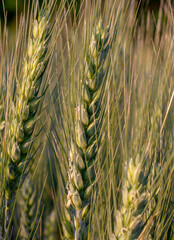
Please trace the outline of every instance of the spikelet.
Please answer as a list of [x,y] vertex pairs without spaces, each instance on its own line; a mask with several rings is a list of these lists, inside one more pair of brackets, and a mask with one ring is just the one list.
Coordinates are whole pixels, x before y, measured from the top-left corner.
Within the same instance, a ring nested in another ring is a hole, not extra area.
[[85,61],[85,72],[83,77],[84,83],[82,90],[82,104],[75,109],[75,142],[72,141],[69,159],[69,165],[67,191],[68,190],[63,229],[65,238],[70,239],[87,239],[88,234],[89,214],[90,206],[92,199],[93,184],[95,180],[95,174],[94,165],[98,147],[100,142],[98,138],[100,129],[99,118],[101,99],[101,92],[104,76],[104,62],[106,58],[109,47],[109,39],[108,41],[109,31],[105,31],[102,25],[102,21],[99,21],[92,34],[91,40]]
[[140,161],[139,154],[134,162],[133,158],[132,160],[131,158],[128,165],[126,168],[126,178],[123,186],[122,195],[122,200],[121,209],[116,211],[116,218],[115,235],[115,239],[138,239],[143,229],[144,225],[143,216],[144,210],[147,204],[147,195],[145,191],[145,183],[146,185],[145,177],[143,174],[142,169],[142,165]]
[[21,224],[20,239],[24,240],[28,240],[33,239],[33,235],[35,228],[34,220],[36,211],[36,201],[35,196],[36,198],[36,193],[33,186],[32,182],[28,176],[23,186],[22,196],[21,213]]
[[42,80],[42,77],[45,71],[49,58],[50,53],[48,53],[48,45],[50,37],[49,18],[49,12],[43,9],[39,14],[38,19],[34,22],[32,30],[32,35],[29,40],[28,43],[26,58],[24,59],[23,68],[23,78],[19,84],[18,82],[17,88],[15,102],[11,102],[7,129],[8,135],[7,147],[8,163],[6,170],[6,184],[5,188],[6,204],[7,208],[6,211],[5,224],[5,228],[7,229],[11,214],[10,211],[12,207],[13,199],[16,190],[23,182],[26,176],[25,171],[32,157],[26,157],[33,140],[31,138],[34,128],[38,118],[35,117],[39,102],[38,99],[41,99],[38,94]]

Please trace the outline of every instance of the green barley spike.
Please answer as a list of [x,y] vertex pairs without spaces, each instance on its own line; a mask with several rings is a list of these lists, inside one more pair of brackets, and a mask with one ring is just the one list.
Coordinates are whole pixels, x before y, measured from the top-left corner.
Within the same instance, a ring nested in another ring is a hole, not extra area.
[[[11,105],[9,116],[7,129],[8,133],[8,142],[7,151],[9,160],[8,165],[6,171],[6,184],[5,188],[6,204],[5,229],[7,230],[9,223],[13,201],[18,186],[22,184],[25,178],[25,171],[28,164],[31,159],[27,157],[27,154],[31,145],[31,144],[26,145],[27,142],[32,144],[32,139],[31,137],[36,123],[38,118],[34,117],[38,107],[38,94],[42,80],[42,77],[45,71],[49,58],[48,48],[49,36],[49,12],[46,12],[46,10],[43,10],[39,13],[38,20],[35,20],[33,24],[32,35],[29,40],[28,43],[26,58],[24,59],[23,70],[23,78],[21,82],[17,84],[16,100],[15,103],[11,102],[10,107]],[[35,101],[37,104],[34,104]]]
[[104,30],[102,25],[102,21],[100,21],[93,31],[85,62],[85,70],[82,83],[84,81],[82,96],[82,104],[75,109],[75,142],[72,141],[69,162],[68,180],[67,189],[68,190],[67,201],[65,209],[65,215],[63,228],[64,230],[64,235],[66,239],[73,239],[77,240],[82,239],[87,239],[88,232],[89,216],[90,205],[92,201],[92,196],[93,184],[95,180],[95,174],[94,165],[97,154],[97,149],[99,145],[100,115],[99,117],[101,106],[101,91],[105,73],[104,70],[104,64],[109,48],[109,42],[108,40],[109,32]]
[[128,165],[126,168],[126,174],[125,181],[123,185],[122,196],[122,202],[120,211],[118,210],[117,209],[116,215],[115,238],[115,239],[122,240],[129,240],[138,239],[143,229],[144,225],[143,216],[144,210],[147,204],[147,195],[145,189],[146,184],[145,177],[143,174],[142,169],[142,164],[141,164],[139,156],[138,155],[134,162],[131,158]]
[[24,184],[22,194],[21,214],[21,224],[20,239],[24,240],[28,240],[33,239],[33,235],[35,228],[35,224],[34,226],[35,220],[34,222],[36,211],[36,201],[35,196],[36,198],[36,193],[34,189],[34,187],[30,178],[27,178]]

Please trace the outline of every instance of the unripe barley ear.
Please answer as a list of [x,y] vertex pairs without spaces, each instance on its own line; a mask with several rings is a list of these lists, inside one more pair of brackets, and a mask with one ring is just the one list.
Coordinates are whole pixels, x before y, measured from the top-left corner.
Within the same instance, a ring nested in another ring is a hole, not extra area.
[[36,193],[33,185],[31,180],[28,178],[27,178],[23,186],[22,196],[21,211],[21,224],[20,239],[26,240],[33,239],[33,234],[35,230],[35,224],[36,208]]
[[6,183],[5,190],[7,210],[6,209],[5,226],[7,232],[7,230],[11,214],[10,212],[12,207],[13,202],[12,200],[18,187],[22,184],[26,176],[26,169],[31,159],[31,158],[27,156],[33,141],[32,136],[33,131],[38,118],[35,117],[41,98],[38,94],[42,80],[42,77],[44,73],[49,59],[50,53],[48,50],[48,45],[50,37],[49,14],[46,10],[42,10],[38,16],[38,20],[34,20],[31,37],[29,37],[26,56],[24,60],[23,67],[23,76],[20,83],[18,83],[16,94],[15,103],[11,102],[7,129],[8,137],[8,144],[7,148],[8,158],[8,163],[6,173]]
[[109,45],[108,35],[109,37],[109,30],[105,31],[102,25],[102,21],[99,21],[98,25],[94,29],[87,54],[85,60],[85,71],[83,77],[83,81],[82,93],[79,97],[83,101],[75,109],[75,135],[75,140],[72,140],[69,161],[68,181],[67,188],[68,193],[67,198],[63,228],[65,238],[70,239],[87,239],[88,233],[89,218],[93,192],[93,186],[95,182],[95,161],[100,143],[99,134],[100,136],[100,123],[101,119],[100,114],[102,97],[101,90],[103,86],[105,73],[104,68],[104,62],[107,56]]
[[125,167],[126,171],[126,174],[125,179],[123,184],[122,195],[122,202],[120,212],[118,209],[116,212],[115,239],[138,239],[144,227],[143,214],[148,201],[147,199],[147,195],[145,189],[145,180],[144,182],[145,177],[142,170],[142,164],[139,155],[138,155],[135,160],[131,158],[128,164],[129,165]]

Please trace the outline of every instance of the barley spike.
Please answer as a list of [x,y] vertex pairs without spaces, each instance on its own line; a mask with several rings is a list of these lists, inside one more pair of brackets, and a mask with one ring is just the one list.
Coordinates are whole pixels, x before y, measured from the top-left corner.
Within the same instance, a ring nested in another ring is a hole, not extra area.
[[124,168],[126,169],[126,173],[125,180],[123,184],[122,195],[122,200],[121,209],[116,211],[116,216],[115,235],[115,239],[127,240],[134,239],[138,239],[144,227],[144,217],[143,219],[144,210],[147,204],[147,196],[146,191],[145,180],[144,182],[145,177],[142,171],[142,164],[140,160],[140,156],[138,155],[135,160],[131,158],[128,164],[129,165]]
[[101,100],[101,89],[104,81],[104,62],[106,58],[109,46],[109,41],[105,41],[108,37],[109,32],[104,30],[101,20],[98,24],[94,29],[85,61],[85,69],[83,79],[84,84],[82,90],[82,102],[75,110],[75,141],[72,141],[69,162],[68,180],[67,189],[68,190],[64,225],[64,234],[67,239],[73,239],[78,240],[83,239],[87,239],[88,234],[89,214],[90,207],[92,200],[93,184],[95,180],[95,175],[94,164],[97,153],[97,149],[99,146],[99,140],[100,120],[99,116],[101,107],[100,108]]
[[27,55],[24,60],[23,67],[23,78],[20,85],[18,81],[17,86],[15,102],[11,101],[11,107],[9,112],[9,116],[7,129],[8,133],[8,144],[7,149],[8,159],[6,179],[5,195],[6,197],[6,209],[5,225],[6,233],[11,215],[11,209],[13,204],[13,200],[15,193],[19,186],[21,186],[25,178],[25,170],[30,161],[26,161],[28,153],[30,149],[32,141],[31,137],[36,123],[38,119],[35,115],[41,98],[38,94],[40,88],[42,77],[45,71],[49,58],[50,54],[48,50],[49,37],[50,33],[49,22],[49,13],[46,9],[42,9],[38,15],[38,20],[34,20],[32,31],[32,35],[29,39],[27,49]]

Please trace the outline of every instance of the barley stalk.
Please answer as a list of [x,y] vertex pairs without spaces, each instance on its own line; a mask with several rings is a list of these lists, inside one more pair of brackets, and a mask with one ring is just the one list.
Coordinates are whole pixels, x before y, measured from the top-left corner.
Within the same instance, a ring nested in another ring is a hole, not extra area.
[[144,225],[143,216],[143,212],[146,206],[147,202],[147,195],[145,189],[146,182],[142,170],[142,164],[141,164],[139,156],[137,156],[135,160],[131,159],[130,160],[128,165],[126,168],[126,178],[123,187],[122,194],[122,198],[121,211],[117,210],[116,215],[115,238],[116,239],[128,240],[131,239],[138,239],[143,229]]
[[75,109],[75,141],[71,143],[71,149],[69,159],[68,181],[67,188],[68,192],[67,197],[67,201],[65,209],[65,218],[63,227],[64,229],[64,236],[68,239],[87,239],[88,234],[89,214],[90,207],[92,200],[93,183],[95,182],[95,171],[94,166],[97,153],[97,149],[99,146],[100,115],[101,103],[101,92],[104,75],[104,62],[106,58],[109,46],[108,40],[109,32],[105,31],[102,25],[102,21],[100,21],[98,25],[94,29],[85,62],[85,66],[84,81],[82,99],[82,104]]
[[6,181],[5,192],[6,200],[5,223],[5,230],[7,235],[10,220],[11,216],[11,212],[15,193],[18,188],[23,182],[26,176],[26,169],[32,157],[28,157],[27,155],[33,140],[31,137],[36,123],[38,118],[35,117],[41,97],[38,96],[43,74],[44,74],[48,61],[48,57],[49,57],[47,53],[49,37],[49,23],[48,12],[45,11],[47,10],[43,10],[39,13],[38,20],[34,20],[32,32],[32,37],[28,40],[27,55],[24,60],[23,69],[23,78],[21,83],[17,83],[16,99],[15,103],[11,102],[11,107],[9,115],[7,130],[8,130],[8,139],[7,152],[9,160],[8,161],[8,165],[6,169]]

